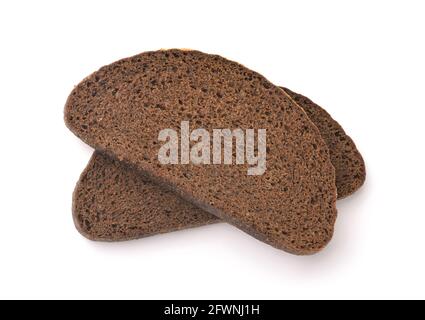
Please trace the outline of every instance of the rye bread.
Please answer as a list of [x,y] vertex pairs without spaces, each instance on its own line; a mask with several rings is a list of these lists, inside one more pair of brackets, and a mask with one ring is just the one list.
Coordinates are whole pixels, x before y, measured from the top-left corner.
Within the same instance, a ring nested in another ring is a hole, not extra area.
[[[68,99],[65,110],[65,119],[68,126],[74,133],[91,146],[131,165],[150,179],[206,211],[219,217],[274,247],[296,254],[312,254],[322,249],[331,239],[336,218],[336,198],[335,171],[331,163],[328,149],[317,128],[311,123],[306,114],[284,91],[273,85],[260,75],[236,63],[223,58],[194,51],[168,50],[141,54],[133,58],[125,59],[103,68],[86,79],[75,88]],[[184,165],[164,166],[159,164],[157,157],[159,148],[157,140],[159,131],[166,128],[178,129],[182,120],[189,120],[199,128],[210,130],[217,128],[267,129],[267,172],[261,176],[247,176],[248,165],[231,166],[219,165]],[[135,77],[123,65],[135,63],[140,74]],[[109,76],[115,79],[108,83]]]
[[[219,218],[201,210],[164,189],[147,180],[134,169],[99,152],[95,152],[77,184],[74,194],[73,205],[73,215],[75,224],[80,233],[89,239],[99,241],[120,241],[129,240],[220,222]],[[365,175],[364,163],[362,158],[351,138],[347,136],[342,127],[322,108],[307,98],[284,88],[286,92],[306,111],[312,121],[319,129],[329,148],[332,162],[337,172],[336,182],[338,193],[338,200],[356,191],[364,181]]]
[[353,140],[347,135],[345,131],[339,123],[333,119],[331,115],[324,109],[315,103],[310,99],[300,94],[294,92],[287,88],[283,88],[286,93],[300,106],[302,107],[309,117],[319,130],[329,149],[331,160],[336,172],[336,183],[338,195],[338,199],[342,199],[354,193],[364,184],[366,177],[366,170],[365,163],[361,154],[358,150]]
[[73,195],[73,217],[75,225],[79,232],[90,240],[103,241],[117,241],[130,240],[209,224],[221,221],[215,216],[207,213],[188,202],[183,200],[168,190],[150,182],[134,168],[101,153],[96,151],[79,179]]

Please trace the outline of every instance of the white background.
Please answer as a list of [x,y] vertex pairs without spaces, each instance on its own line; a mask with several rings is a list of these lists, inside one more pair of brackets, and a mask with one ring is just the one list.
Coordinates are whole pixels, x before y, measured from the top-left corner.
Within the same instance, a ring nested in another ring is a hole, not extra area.
[[[260,298],[425,298],[425,240],[424,175],[425,7],[425,1],[217,1],[0,1],[0,132],[1,136],[0,179],[0,298],[143,298],[147,299]],[[75,185],[92,152],[67,130],[63,122],[63,106],[74,85],[95,70],[118,59],[145,51],[171,47],[191,48],[225,56],[261,73],[276,84],[283,85],[310,97],[328,110],[355,140],[367,163],[368,177],[365,187],[354,196],[338,203],[339,215],[334,240],[322,253],[309,257],[296,257],[274,249],[225,224],[174,233],[126,243],[110,244],[94,243],[84,239],[74,228],[71,216],[71,196]]]

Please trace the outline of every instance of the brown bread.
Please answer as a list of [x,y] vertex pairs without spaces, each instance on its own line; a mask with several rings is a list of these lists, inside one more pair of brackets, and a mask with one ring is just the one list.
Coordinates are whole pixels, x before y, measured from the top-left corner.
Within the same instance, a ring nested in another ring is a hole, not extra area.
[[[310,121],[304,111],[281,90],[256,73],[238,64],[219,57],[192,51],[169,50],[145,53],[133,58],[123,60],[104,68],[83,81],[71,94],[67,102],[65,117],[68,127],[83,140],[95,148],[131,165],[155,182],[210,213],[222,218],[270,245],[297,254],[312,254],[322,249],[331,240],[336,216],[336,198],[335,173],[329,157],[329,151],[318,130]],[[260,176],[247,176],[248,165],[161,165],[158,161],[158,132],[166,128],[178,129],[182,120],[189,120],[198,128],[212,129],[217,128],[267,129],[267,172]],[[129,63],[135,63],[140,74],[131,80],[132,75],[122,71],[122,67]],[[117,81],[107,82],[110,77]]]
[[298,105],[302,107],[309,117],[319,130],[330,151],[331,161],[336,171],[336,183],[338,194],[338,199],[342,199],[354,193],[364,184],[366,176],[366,170],[364,161],[353,140],[347,135],[342,127],[338,122],[334,120],[328,112],[308,98],[300,94],[294,92],[286,88],[282,88],[291,96]]
[[221,221],[215,216],[207,213],[176,196],[175,194],[148,181],[133,168],[96,151],[92,157],[87,167],[82,174],[74,192],[73,201],[73,214],[74,222],[79,232],[89,239],[100,241],[119,241],[135,239],[214,223]]

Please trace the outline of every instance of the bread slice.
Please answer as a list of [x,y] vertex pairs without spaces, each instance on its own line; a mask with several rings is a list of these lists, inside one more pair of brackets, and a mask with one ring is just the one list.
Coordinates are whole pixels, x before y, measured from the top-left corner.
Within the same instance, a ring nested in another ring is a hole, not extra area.
[[331,161],[336,171],[336,183],[338,194],[338,199],[342,199],[353,194],[364,184],[366,177],[366,172],[365,163],[361,154],[358,150],[353,140],[346,133],[340,124],[335,120],[331,116],[327,111],[308,98],[300,94],[294,92],[287,88],[282,88],[298,105],[302,107],[309,117],[319,130],[330,151]]
[[121,241],[141,238],[157,234],[206,225],[221,221],[215,216],[207,213],[178,197],[173,193],[149,181],[133,168],[96,151],[93,155],[88,165],[82,174],[73,194],[73,217],[75,225],[80,233],[91,240],[102,241]]
[[[86,79],[75,88],[68,99],[65,110],[65,119],[68,126],[74,133],[91,146],[131,165],[152,180],[202,209],[221,218],[274,247],[296,254],[313,254],[322,249],[331,239],[336,218],[336,198],[335,171],[331,163],[328,149],[318,130],[310,121],[306,114],[284,91],[267,81],[264,77],[236,63],[223,58],[194,51],[168,50],[144,53],[132,58],[122,60],[102,69]],[[197,127],[211,131],[215,128],[267,129],[267,169],[264,175],[247,176],[250,165],[161,165],[158,160],[158,135],[161,130],[169,128],[179,130],[180,122],[188,120]],[[134,78],[125,66],[130,63],[137,64],[132,70],[139,70],[140,74]]]
[[[76,186],[73,202],[73,215],[75,224],[80,233],[89,239],[99,241],[124,241],[220,222],[219,218],[201,210],[148,180],[141,175],[134,169],[99,152],[95,152]],[[286,92],[306,111],[312,121],[319,129],[329,148],[332,162],[337,172],[336,182],[338,193],[338,200],[354,192],[363,184],[365,177],[364,161],[352,140],[338,123],[322,108],[307,98],[285,88]]]

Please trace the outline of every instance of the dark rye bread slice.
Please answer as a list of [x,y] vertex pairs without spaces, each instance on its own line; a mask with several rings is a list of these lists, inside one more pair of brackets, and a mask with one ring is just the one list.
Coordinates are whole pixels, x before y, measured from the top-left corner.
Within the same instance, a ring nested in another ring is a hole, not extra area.
[[338,199],[342,199],[354,193],[364,184],[366,177],[366,172],[365,163],[361,154],[358,150],[354,142],[345,132],[341,125],[331,117],[329,113],[311,100],[303,95],[296,93],[287,88],[283,88],[286,93],[291,96],[298,105],[302,107],[309,117],[319,130],[329,149],[331,160],[336,172],[336,183],[338,195]]
[[216,216],[209,214],[177,196],[173,193],[149,181],[134,168],[97,151],[93,155],[88,165],[82,174],[73,194],[73,217],[75,225],[79,232],[89,239],[99,241],[119,241],[137,239],[157,234],[206,225],[221,221]]
[[[65,110],[65,119],[68,126],[76,135],[93,147],[133,166],[152,180],[208,212],[221,218],[274,247],[296,254],[312,254],[322,249],[331,239],[336,218],[336,200],[335,171],[330,161],[329,152],[317,128],[311,123],[306,114],[284,91],[273,85],[260,75],[236,63],[223,58],[194,51],[169,50],[144,53],[132,58],[122,60],[102,69],[85,80],[75,88],[68,99]],[[160,147],[157,141],[159,131],[168,128],[178,130],[182,120],[188,120],[198,128],[204,128],[210,131],[215,128],[267,129],[267,172],[261,176],[247,176],[248,165],[160,165],[156,156]],[[121,67],[133,62],[141,72],[134,79]],[[110,76],[119,74],[124,77],[113,86],[107,81]]]
[[[134,169],[99,152],[95,152],[86,169],[82,174],[75,190],[73,202],[73,215],[75,224],[80,233],[89,239],[100,241],[120,241],[129,240],[220,222],[219,218],[201,210],[148,180],[141,175]],[[342,198],[354,192],[363,183],[365,176],[364,162],[351,139],[345,133],[342,127],[322,108],[307,98],[285,88],[286,92],[305,110],[314,124],[318,127],[330,150],[331,159],[337,173],[337,181],[338,199]]]

